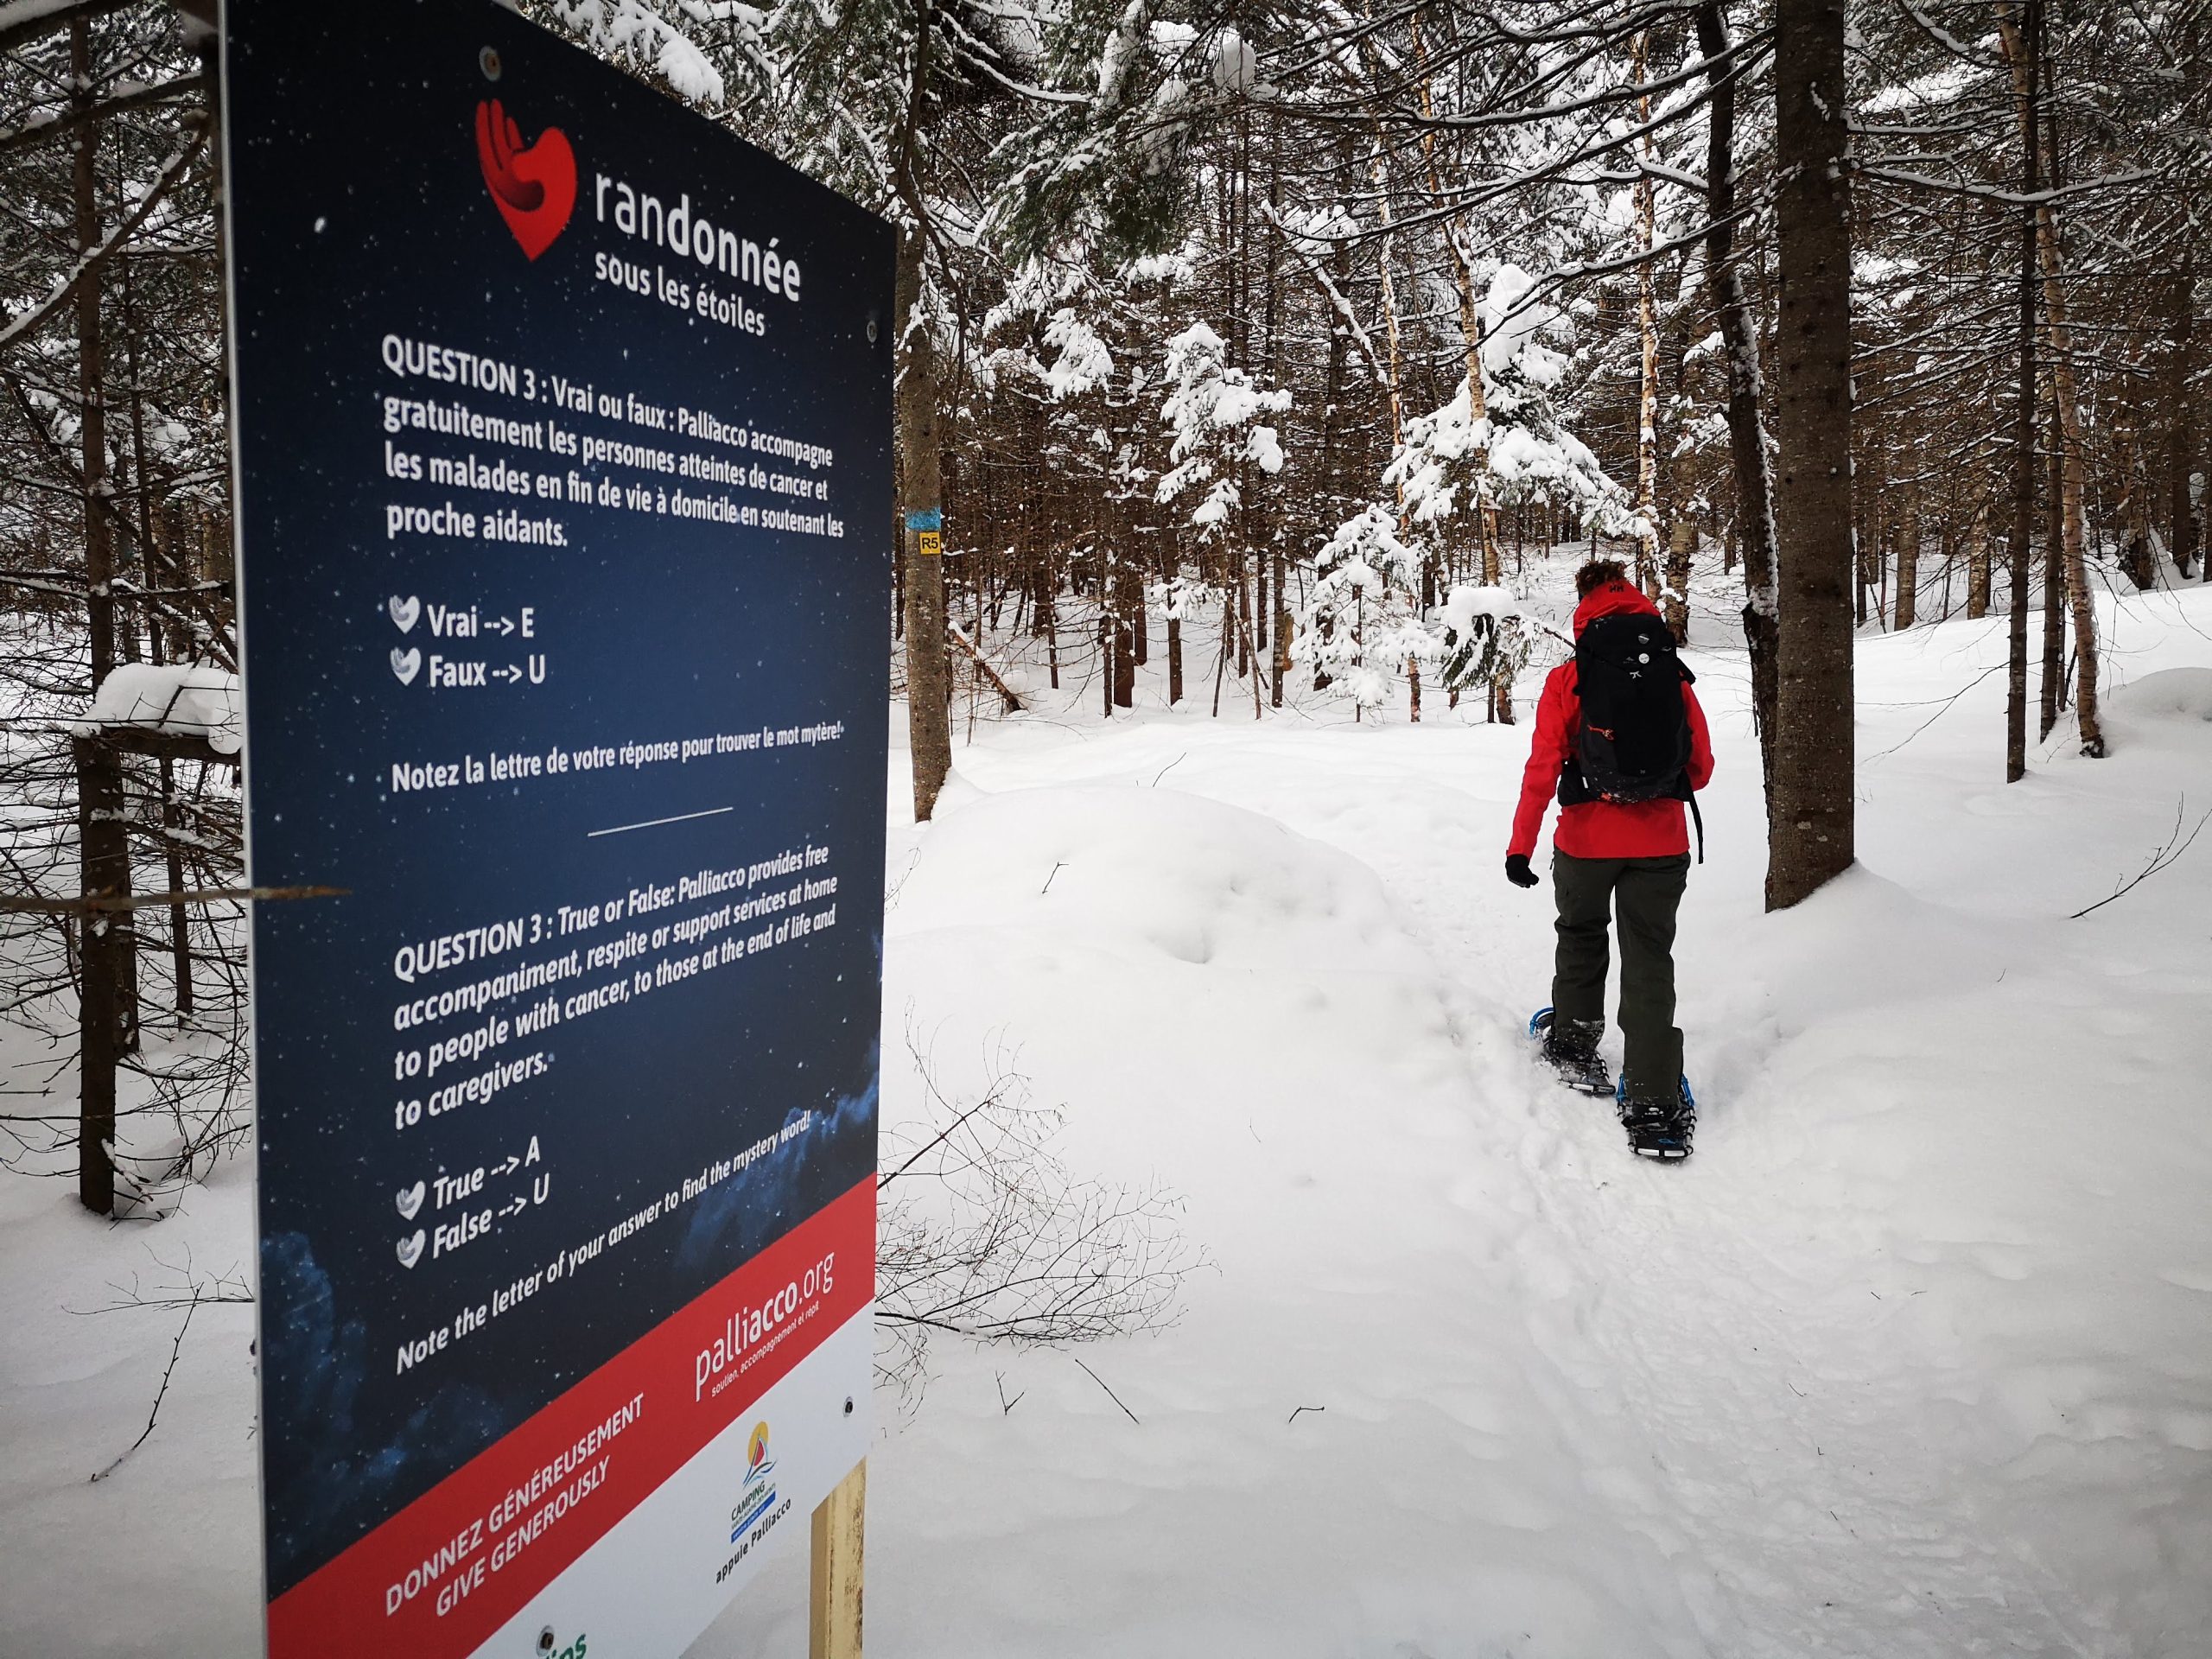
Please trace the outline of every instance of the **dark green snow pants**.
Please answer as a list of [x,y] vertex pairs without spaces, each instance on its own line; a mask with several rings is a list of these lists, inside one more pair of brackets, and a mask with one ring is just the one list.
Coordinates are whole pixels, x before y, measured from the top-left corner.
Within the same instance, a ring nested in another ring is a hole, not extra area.
[[1595,1034],[1605,1026],[1605,987],[1609,968],[1608,910],[1618,918],[1622,965],[1618,1018],[1625,1045],[1624,1075],[1629,1100],[1675,1100],[1682,1069],[1682,1034],[1675,1026],[1675,991],[1672,951],[1678,908],[1686,888],[1690,860],[1687,853],[1662,858],[1580,859],[1554,849],[1553,875],[1558,912],[1554,1001],[1555,1022],[1577,1022]]

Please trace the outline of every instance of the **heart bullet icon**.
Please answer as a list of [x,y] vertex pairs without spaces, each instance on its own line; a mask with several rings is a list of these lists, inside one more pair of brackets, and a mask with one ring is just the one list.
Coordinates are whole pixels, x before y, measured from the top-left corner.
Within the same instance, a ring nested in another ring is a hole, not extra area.
[[404,651],[394,647],[390,653],[391,669],[403,685],[410,683],[420,668],[421,654],[419,650],[411,647]]
[[476,145],[482,175],[497,208],[529,259],[534,261],[557,238],[570,218],[576,195],[576,164],[569,141],[559,129],[549,127],[526,149],[519,128],[496,99],[478,105],[475,124]]
[[411,1269],[422,1257],[426,1236],[423,1230],[417,1230],[411,1236],[398,1241],[395,1250],[402,1267]]
[[391,620],[403,633],[411,631],[420,615],[420,605],[417,596],[401,597],[394,594],[387,601],[387,607]]
[[410,1220],[417,1214],[425,1197],[425,1184],[419,1180],[410,1188],[400,1188],[396,1196],[396,1206],[403,1219]]

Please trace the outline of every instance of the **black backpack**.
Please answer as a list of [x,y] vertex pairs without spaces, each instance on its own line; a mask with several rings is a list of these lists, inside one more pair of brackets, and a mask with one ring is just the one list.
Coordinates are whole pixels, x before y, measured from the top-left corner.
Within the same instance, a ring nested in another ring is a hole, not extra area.
[[1580,712],[1573,752],[1563,770],[1559,798],[1566,805],[1601,800],[1623,804],[1665,798],[1692,799],[1688,774],[1693,744],[1681,687],[1695,677],[1680,661],[1671,632],[1657,615],[1617,612],[1587,622],[1577,643],[1575,659]]

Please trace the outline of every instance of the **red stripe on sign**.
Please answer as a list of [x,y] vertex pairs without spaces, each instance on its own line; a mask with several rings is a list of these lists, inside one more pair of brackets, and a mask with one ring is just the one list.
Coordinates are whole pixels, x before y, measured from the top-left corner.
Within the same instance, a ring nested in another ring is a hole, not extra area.
[[271,1604],[268,1609],[269,1659],[459,1659],[473,1651],[873,1297],[875,1181],[871,1176],[676,1313]]

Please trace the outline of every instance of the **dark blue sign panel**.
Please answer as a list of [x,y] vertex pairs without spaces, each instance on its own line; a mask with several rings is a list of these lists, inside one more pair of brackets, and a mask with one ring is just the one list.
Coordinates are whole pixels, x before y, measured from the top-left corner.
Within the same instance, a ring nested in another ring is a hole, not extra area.
[[327,885],[343,896],[260,906],[253,936],[260,1172],[263,1437],[271,1653],[676,1652],[865,1450],[878,1054],[892,501],[892,234],[883,223],[626,76],[488,3],[334,7],[233,0],[226,7],[226,109],[251,877],[258,885]]

